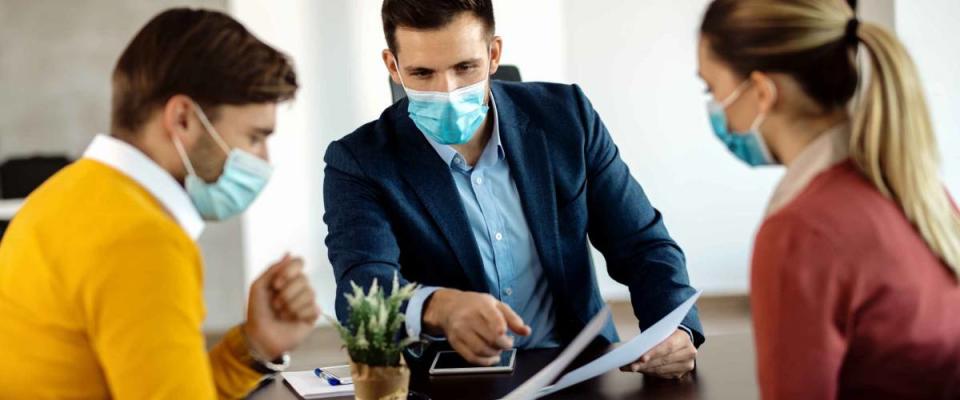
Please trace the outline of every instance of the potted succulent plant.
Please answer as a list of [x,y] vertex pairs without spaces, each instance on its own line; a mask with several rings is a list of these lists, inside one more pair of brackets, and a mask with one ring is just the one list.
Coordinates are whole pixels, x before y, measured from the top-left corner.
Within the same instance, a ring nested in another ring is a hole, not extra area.
[[409,344],[416,342],[413,338],[399,340],[398,333],[404,323],[404,315],[400,311],[402,303],[411,297],[417,285],[412,283],[400,288],[396,273],[389,294],[379,286],[376,278],[366,293],[352,281],[353,293],[344,294],[348,304],[349,316],[345,326],[336,321],[332,321],[337,328],[351,359],[351,372],[355,388],[355,398],[362,400],[407,400],[409,388],[410,371],[403,361],[402,352]]

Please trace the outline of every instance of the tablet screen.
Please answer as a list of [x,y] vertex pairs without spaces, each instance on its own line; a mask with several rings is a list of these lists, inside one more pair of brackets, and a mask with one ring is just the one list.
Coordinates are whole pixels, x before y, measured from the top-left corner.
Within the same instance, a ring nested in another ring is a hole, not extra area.
[[444,351],[438,353],[434,369],[453,369],[476,368],[485,368],[510,367],[513,354],[516,350],[512,348],[511,350],[502,352],[501,354],[499,363],[491,366],[481,366],[472,364],[461,357],[458,353],[451,351]]

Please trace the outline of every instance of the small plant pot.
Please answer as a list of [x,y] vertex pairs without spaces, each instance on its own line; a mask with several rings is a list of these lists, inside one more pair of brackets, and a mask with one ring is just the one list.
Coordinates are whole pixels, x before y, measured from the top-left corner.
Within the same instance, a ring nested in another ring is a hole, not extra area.
[[409,392],[410,370],[405,364],[395,367],[372,366],[351,362],[351,373],[355,387],[355,398],[359,400],[406,400]]

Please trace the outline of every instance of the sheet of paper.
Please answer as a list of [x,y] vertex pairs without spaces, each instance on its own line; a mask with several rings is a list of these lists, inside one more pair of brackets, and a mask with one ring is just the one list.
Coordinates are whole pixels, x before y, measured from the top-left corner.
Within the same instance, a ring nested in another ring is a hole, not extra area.
[[301,397],[308,400],[315,399],[321,399],[333,397],[349,396],[354,394],[354,385],[350,384],[340,385],[335,386],[328,384],[326,380],[316,376],[312,370],[307,371],[295,371],[282,373],[283,377]]
[[609,307],[604,307],[585,327],[561,353],[555,360],[502,399],[503,400],[526,400],[538,397],[537,393],[556,378],[583,349],[593,340],[608,321],[610,314]]
[[700,296],[702,291],[696,293],[656,323],[636,337],[612,351],[577,369],[569,372],[562,377],[553,385],[543,388],[535,397],[545,396],[595,377],[633,362],[657,345],[665,340],[676,331],[684,318]]

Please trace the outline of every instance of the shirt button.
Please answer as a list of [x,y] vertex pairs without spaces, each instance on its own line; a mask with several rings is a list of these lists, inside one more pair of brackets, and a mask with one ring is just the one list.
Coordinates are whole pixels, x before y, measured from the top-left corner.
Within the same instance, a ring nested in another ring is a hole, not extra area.
[[499,232],[495,234],[495,238],[497,241],[501,241],[503,238],[503,237],[502,233],[499,233]]
[[507,288],[504,290],[504,294],[507,296],[511,296],[512,294],[512,290],[511,288]]
[[482,185],[483,181],[483,178],[481,177],[477,177],[475,180],[476,184],[481,185]]

